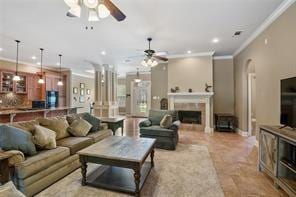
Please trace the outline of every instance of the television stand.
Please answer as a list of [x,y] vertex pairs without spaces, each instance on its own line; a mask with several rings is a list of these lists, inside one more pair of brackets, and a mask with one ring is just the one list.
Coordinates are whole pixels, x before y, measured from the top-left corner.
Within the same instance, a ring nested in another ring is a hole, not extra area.
[[285,128],[279,129],[279,126],[261,126],[259,133],[259,170],[264,172],[272,178],[276,187],[280,187],[290,196],[296,196],[296,132],[289,128]]

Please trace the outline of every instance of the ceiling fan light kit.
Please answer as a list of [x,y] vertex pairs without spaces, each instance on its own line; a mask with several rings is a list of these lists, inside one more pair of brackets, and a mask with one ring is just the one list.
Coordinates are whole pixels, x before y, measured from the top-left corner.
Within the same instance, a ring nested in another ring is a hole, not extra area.
[[88,11],[88,21],[92,22],[97,21],[99,21],[99,18],[105,18],[111,15],[118,21],[122,21],[127,17],[109,0],[64,0],[64,1],[70,8],[66,14],[66,16],[71,17],[78,17],[78,19],[81,15],[82,9],[83,7],[87,9]]

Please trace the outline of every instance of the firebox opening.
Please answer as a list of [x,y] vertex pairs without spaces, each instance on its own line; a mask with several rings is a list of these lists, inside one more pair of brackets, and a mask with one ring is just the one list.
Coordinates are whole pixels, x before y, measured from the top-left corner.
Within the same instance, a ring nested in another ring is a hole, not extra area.
[[179,120],[183,123],[200,124],[201,124],[201,111],[185,111],[183,110],[178,112]]

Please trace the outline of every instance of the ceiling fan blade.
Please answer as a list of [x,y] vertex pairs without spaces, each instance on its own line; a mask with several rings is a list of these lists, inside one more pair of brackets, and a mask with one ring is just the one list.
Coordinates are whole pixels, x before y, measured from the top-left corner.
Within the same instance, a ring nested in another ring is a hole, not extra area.
[[68,13],[67,11],[66,16],[71,17],[78,17],[74,15],[69,12]]
[[168,58],[155,55],[153,57],[159,60],[167,62],[168,60]]
[[126,17],[124,13],[118,8],[109,0],[104,0],[104,4],[109,10],[111,15],[118,21],[123,21]]

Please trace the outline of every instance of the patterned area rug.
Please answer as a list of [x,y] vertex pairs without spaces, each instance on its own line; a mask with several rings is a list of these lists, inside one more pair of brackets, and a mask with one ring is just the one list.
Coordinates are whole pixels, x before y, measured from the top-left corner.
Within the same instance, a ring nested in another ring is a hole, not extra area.
[[[155,165],[147,179],[140,196],[159,197],[198,197],[220,197],[224,196],[223,192],[219,183],[215,169],[207,148],[206,146],[192,145],[187,145],[179,144],[176,151],[169,151],[156,149],[155,154]],[[59,181],[37,195],[37,197],[93,197],[97,196],[104,197],[117,197],[130,196],[125,194],[95,188],[88,186],[81,186],[81,177],[80,168],[63,179]],[[88,165],[88,171],[90,172],[97,168],[97,165]]]

